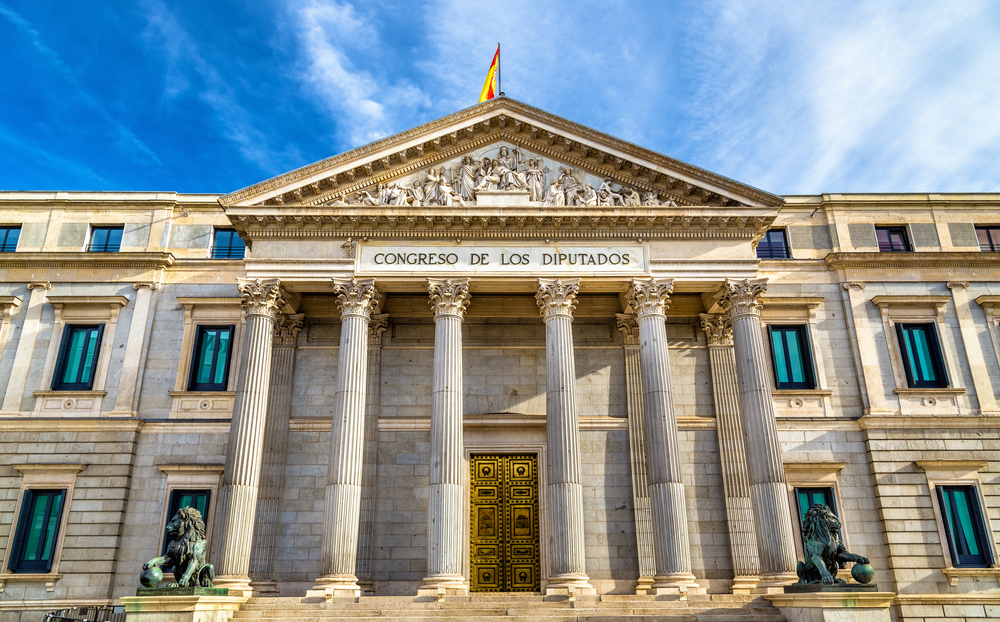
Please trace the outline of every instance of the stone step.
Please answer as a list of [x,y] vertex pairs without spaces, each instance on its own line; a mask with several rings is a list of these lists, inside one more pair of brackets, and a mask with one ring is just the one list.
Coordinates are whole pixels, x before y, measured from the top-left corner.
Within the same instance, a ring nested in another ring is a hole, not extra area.
[[576,612],[572,614],[540,615],[490,615],[430,616],[418,616],[408,615],[404,612],[385,612],[390,615],[340,616],[330,616],[314,617],[290,611],[282,615],[262,619],[271,620],[284,620],[300,622],[331,622],[337,620],[348,622],[384,622],[391,620],[398,622],[426,622],[430,619],[443,620],[451,619],[460,620],[474,619],[478,622],[787,622],[783,615],[765,615],[749,614],[727,615],[704,614],[694,615],[665,615],[661,612],[646,614],[628,614],[622,615],[586,612]]

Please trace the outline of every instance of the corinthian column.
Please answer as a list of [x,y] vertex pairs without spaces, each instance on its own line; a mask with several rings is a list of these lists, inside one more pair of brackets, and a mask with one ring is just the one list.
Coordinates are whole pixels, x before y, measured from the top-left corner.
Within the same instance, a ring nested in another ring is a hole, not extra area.
[[760,318],[760,297],[766,290],[766,279],[727,280],[721,302],[727,314],[726,320],[732,328],[736,363],[736,371],[742,424],[759,555],[762,572],[760,586],[766,588],[786,583],[795,578],[796,559],[790,511],[774,408],[770,390],[770,368],[763,340]]
[[639,334],[646,458],[653,533],[655,572],[652,590],[655,594],[685,592],[699,587],[692,573],[684,489],[679,457],[677,425],[673,401],[666,328],[666,311],[674,283],[668,279],[635,279],[625,298],[636,316]]
[[272,341],[276,316],[284,304],[285,295],[277,279],[265,280],[237,279],[246,325],[240,357],[239,375],[227,450],[224,475],[217,506],[212,561],[217,572],[216,586],[230,588],[230,595],[250,595],[249,567],[264,443],[272,356]]
[[730,590],[734,593],[751,593],[759,581],[760,565],[758,554],[746,461],[743,432],[741,426],[732,331],[722,316],[701,314],[702,327],[706,334],[709,354],[727,523],[734,574],[734,580]]
[[250,575],[255,595],[278,596],[278,589],[274,578],[280,522],[280,508],[284,479],[296,341],[303,324],[303,314],[277,316],[272,346],[272,365],[268,403],[268,412],[264,440],[263,461],[256,514],[256,522],[250,562]]
[[536,298],[546,326],[546,415],[548,499],[550,554],[550,570],[546,593],[563,593],[592,594],[597,592],[591,585],[585,569],[585,549],[579,438],[579,425],[575,387],[575,366],[572,335],[572,322],[580,280],[555,280],[540,279]]
[[446,280],[428,279],[428,287],[435,320],[435,337],[432,398],[428,518],[428,572],[420,591],[432,594],[466,594],[469,586],[462,572],[465,549],[463,538],[465,498],[463,482],[463,403],[462,324],[470,298],[467,280]]
[[334,279],[334,289],[341,312],[342,323],[327,479],[321,561],[323,574],[308,595],[345,596],[360,596],[360,590],[355,573],[359,530],[367,379],[369,324],[372,314],[377,313],[381,298],[373,279],[358,280],[352,279]]

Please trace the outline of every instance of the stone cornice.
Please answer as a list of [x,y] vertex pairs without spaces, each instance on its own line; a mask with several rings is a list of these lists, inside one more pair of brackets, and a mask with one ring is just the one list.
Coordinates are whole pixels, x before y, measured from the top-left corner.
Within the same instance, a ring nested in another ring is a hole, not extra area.
[[1000,252],[988,252],[973,251],[969,252],[920,252],[898,253],[866,252],[840,252],[828,254],[824,260],[831,269],[855,268],[874,268],[878,269],[895,268],[911,269],[942,268],[981,268],[985,267],[1000,268]]
[[18,252],[0,254],[0,268],[61,267],[84,268],[99,268],[122,267],[163,269],[172,266],[175,262],[174,254],[167,252],[131,252],[109,253],[71,252]]
[[[684,189],[679,195],[684,196],[691,190],[685,184],[709,185],[726,194],[725,199],[745,198],[765,206],[778,207],[785,201],[781,198],[691,165],[640,147],[508,98],[496,98],[429,123],[332,157],[224,196],[218,200],[224,207],[251,204],[283,192],[299,192],[293,197],[296,202],[313,198],[320,202],[326,197],[345,192],[339,185],[343,180],[360,188],[378,183],[379,178],[403,174],[419,166],[429,166],[445,157],[454,157],[459,151],[475,147],[474,143],[504,139],[533,148],[564,161],[587,160],[583,167],[603,174],[606,170],[638,187],[665,180],[657,189],[671,195],[670,188],[677,186]],[[454,151],[450,156],[437,155]]]

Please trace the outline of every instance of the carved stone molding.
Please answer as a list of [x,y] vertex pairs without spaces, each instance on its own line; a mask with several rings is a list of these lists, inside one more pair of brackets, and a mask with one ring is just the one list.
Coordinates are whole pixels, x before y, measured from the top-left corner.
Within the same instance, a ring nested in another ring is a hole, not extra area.
[[382,335],[388,326],[388,314],[372,314],[369,326],[369,345],[381,345]]
[[295,346],[298,334],[303,326],[304,314],[279,314],[276,318],[276,324],[273,339],[273,346]]
[[630,288],[626,294],[626,301],[638,319],[651,315],[658,315],[665,316],[669,303],[669,295],[673,292],[673,279],[651,279],[634,279]]
[[464,318],[467,308],[470,303],[469,279],[427,279],[430,298],[429,303],[433,309],[435,318],[445,315],[449,315]]
[[547,319],[556,315],[566,315],[572,317],[577,305],[576,299],[579,289],[580,279],[539,279],[539,289],[535,296],[543,317]]
[[618,330],[622,333],[625,345],[639,345],[639,340],[638,325],[634,314],[621,313],[616,315]]
[[238,287],[242,297],[241,303],[245,315],[264,315],[274,319],[285,303],[285,293],[278,279],[247,279],[239,278]]
[[967,281],[948,281],[946,284],[947,288],[952,290],[957,289],[967,289],[970,287],[970,283]]
[[33,290],[39,288],[46,290],[50,290],[52,286],[50,282],[46,281],[36,281],[32,282],[29,282],[27,286],[28,290]]
[[355,315],[370,319],[371,315],[379,312],[382,300],[382,294],[377,290],[374,279],[345,279],[334,279],[333,288],[338,300],[338,304],[342,317]]
[[760,299],[761,295],[767,290],[767,279],[745,279],[741,280],[727,279],[724,288],[724,292],[720,302],[725,312],[727,323],[738,317],[745,315],[760,315],[762,305]]
[[154,282],[137,282],[133,283],[133,287],[136,291],[142,288],[148,288],[152,291],[157,289],[158,285]]
[[724,315],[700,314],[701,325],[706,334],[709,346],[733,346],[732,328],[727,323]]
[[853,288],[863,291],[867,285],[864,281],[848,281],[841,284],[845,290],[849,290]]

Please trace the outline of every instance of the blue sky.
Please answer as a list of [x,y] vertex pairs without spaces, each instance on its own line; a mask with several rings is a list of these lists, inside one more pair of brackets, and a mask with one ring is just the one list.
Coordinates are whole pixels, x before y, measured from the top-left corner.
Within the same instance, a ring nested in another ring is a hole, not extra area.
[[852,2],[792,0],[677,2],[545,1],[528,2],[307,0],[302,2],[132,1],[74,2],[0,0],[0,190],[149,190],[191,192],[229,192],[475,104],[497,41],[502,42],[503,90],[512,98],[777,194],[836,192],[961,192],[1000,190],[1000,1]]

